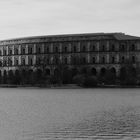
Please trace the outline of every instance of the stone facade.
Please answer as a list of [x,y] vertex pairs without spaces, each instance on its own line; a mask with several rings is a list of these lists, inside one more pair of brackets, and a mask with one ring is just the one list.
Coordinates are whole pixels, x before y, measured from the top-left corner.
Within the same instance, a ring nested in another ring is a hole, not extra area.
[[134,67],[139,67],[140,59],[140,38],[123,34],[124,33],[100,33],[96,34],[85,34],[63,35],[46,36],[32,37],[15,39],[7,40],[0,41],[0,74],[3,75],[12,69],[13,74],[17,70],[23,70],[23,69],[36,71],[38,69],[42,69],[43,64],[48,74],[53,75],[58,66],[62,65],[70,69],[76,69],[80,72],[87,72],[95,75],[99,75],[108,69],[113,69],[118,76],[122,65],[126,63],[127,60],[129,60],[133,63]]

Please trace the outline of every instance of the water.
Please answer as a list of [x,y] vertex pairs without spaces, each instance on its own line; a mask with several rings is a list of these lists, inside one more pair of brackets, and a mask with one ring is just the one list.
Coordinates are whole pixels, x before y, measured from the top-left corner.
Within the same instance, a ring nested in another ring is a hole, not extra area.
[[17,89],[11,88],[5,89],[1,88],[0,91],[0,140],[109,140],[107,139],[114,140],[140,140],[140,89],[70,89],[29,89],[23,88]]

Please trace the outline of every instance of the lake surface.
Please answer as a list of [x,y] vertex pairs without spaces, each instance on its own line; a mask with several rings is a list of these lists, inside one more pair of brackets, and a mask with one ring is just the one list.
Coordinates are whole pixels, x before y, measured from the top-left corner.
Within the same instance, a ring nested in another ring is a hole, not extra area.
[[35,89],[21,88],[17,89],[11,88],[0,88],[0,140],[106,140],[110,139],[111,140],[140,140],[140,89]]

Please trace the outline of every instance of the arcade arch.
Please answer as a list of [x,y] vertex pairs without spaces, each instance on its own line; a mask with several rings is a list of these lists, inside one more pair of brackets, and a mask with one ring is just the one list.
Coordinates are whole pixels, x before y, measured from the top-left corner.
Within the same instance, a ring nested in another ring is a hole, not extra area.
[[106,68],[101,68],[100,71],[100,76],[105,76],[106,72]]
[[94,66],[91,70],[91,74],[95,76],[96,75],[97,75],[96,67],[95,69]]

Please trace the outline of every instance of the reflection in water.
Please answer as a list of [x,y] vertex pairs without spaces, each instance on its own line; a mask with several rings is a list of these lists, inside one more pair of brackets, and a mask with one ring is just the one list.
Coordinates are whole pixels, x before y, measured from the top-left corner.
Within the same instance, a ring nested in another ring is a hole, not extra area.
[[54,89],[50,90],[30,89],[1,89],[0,92],[0,140],[65,140],[86,140],[119,139],[130,140],[130,138],[136,140],[140,139],[140,98],[139,89],[71,89],[73,90],[65,89]]

